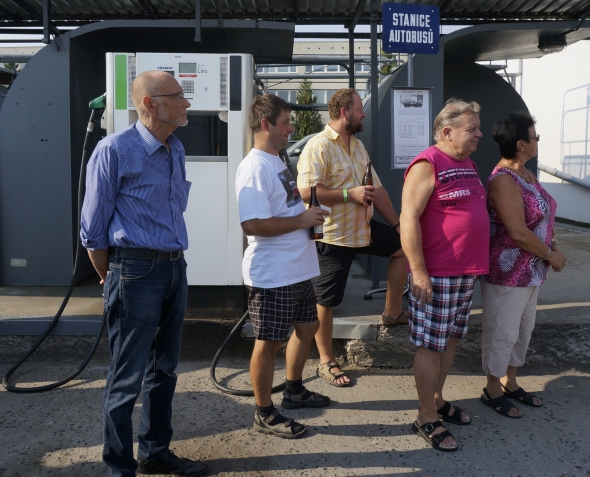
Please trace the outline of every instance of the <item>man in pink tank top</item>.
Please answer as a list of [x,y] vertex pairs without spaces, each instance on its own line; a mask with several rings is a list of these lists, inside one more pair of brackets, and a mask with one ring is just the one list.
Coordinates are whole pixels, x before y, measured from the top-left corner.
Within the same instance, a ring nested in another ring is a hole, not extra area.
[[459,339],[466,335],[475,281],[479,275],[488,272],[489,228],[485,190],[478,176],[475,164],[468,156],[476,150],[482,134],[480,130],[480,106],[474,102],[466,102],[451,98],[434,121],[434,137],[436,144],[417,155],[406,171],[402,196],[401,225],[401,243],[410,265],[410,340],[418,347],[414,359],[414,372],[420,407],[412,429],[437,450],[449,452],[458,450],[458,443],[439,420],[460,425],[470,425],[470,417],[459,408],[444,400],[442,392],[445,380],[451,368]]

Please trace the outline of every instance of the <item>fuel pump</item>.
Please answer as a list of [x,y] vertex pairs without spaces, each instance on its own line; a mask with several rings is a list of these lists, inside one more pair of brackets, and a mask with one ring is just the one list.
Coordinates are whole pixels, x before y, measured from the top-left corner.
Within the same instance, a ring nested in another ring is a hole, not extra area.
[[255,92],[253,58],[250,54],[138,53],[106,53],[107,99],[103,127],[109,134],[121,131],[137,121],[138,117],[131,99],[131,85],[136,76],[144,71],[161,70],[173,75],[182,86],[184,95],[192,105],[188,108],[189,124],[174,131],[186,149],[186,180],[192,182],[185,218],[190,245],[184,256],[187,262],[187,278],[189,286],[243,286],[241,267],[244,245],[234,185],[238,165],[253,146],[248,120],[249,111]]
[[[186,179],[193,183],[185,216],[190,246],[184,257],[189,264],[187,276],[189,286],[242,286],[241,265],[243,250],[243,237],[234,192],[234,183],[237,166],[253,145],[248,120],[250,105],[256,90],[253,78],[253,59],[251,55],[239,54],[112,53],[106,53],[106,94],[90,102],[91,115],[84,144],[78,196],[78,228],[90,138],[96,122],[102,117],[101,124],[108,134],[121,131],[139,119],[131,99],[131,85],[137,74],[151,70],[162,70],[176,77],[182,87],[185,97],[190,101],[188,126],[177,131],[184,134],[181,138],[186,151]],[[36,388],[18,388],[7,383],[11,376],[36,350],[57,324],[73,290],[81,246],[78,241],[74,269],[70,286],[61,306],[46,331],[32,347],[4,376],[3,385],[7,390],[15,392],[42,392],[61,386],[75,377],[83,370],[96,350],[105,325],[104,315],[97,337],[87,358],[74,374],[59,382]]]

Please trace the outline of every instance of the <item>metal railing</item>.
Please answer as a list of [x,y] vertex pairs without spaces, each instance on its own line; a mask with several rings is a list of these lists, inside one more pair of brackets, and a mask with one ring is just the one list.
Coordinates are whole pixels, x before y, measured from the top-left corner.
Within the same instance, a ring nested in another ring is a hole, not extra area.
[[590,190],[590,184],[578,178],[564,172],[551,167],[545,165],[539,162],[537,164],[537,168],[542,171],[549,174],[566,181],[580,186]]

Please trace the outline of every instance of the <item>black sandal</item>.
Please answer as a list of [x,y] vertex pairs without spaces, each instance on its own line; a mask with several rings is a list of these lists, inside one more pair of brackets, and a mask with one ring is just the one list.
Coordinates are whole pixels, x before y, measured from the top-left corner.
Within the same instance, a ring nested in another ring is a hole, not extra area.
[[299,423],[290,418],[279,424],[272,424],[276,417],[280,415],[278,409],[275,409],[273,413],[269,416],[264,418],[259,415],[258,412],[255,412],[253,429],[258,432],[274,435],[281,438],[290,439],[295,439],[306,433],[307,429],[305,425]]
[[454,452],[458,450],[458,445],[451,447],[441,446],[441,443],[448,437],[453,437],[451,433],[447,430],[435,435],[431,435],[437,428],[445,426],[440,421],[430,422],[420,426],[417,420],[412,424],[412,431],[423,437],[429,445],[430,445],[435,449],[444,452]]
[[468,425],[472,422],[470,418],[467,422],[462,420],[461,415],[463,409],[453,404],[455,411],[450,415],[448,414],[451,407],[451,404],[445,400],[445,404],[440,408],[437,411],[439,418],[446,422],[458,425]]
[[519,409],[511,403],[505,395],[495,398],[491,398],[486,388],[483,389],[484,394],[481,395],[480,400],[483,404],[494,409],[498,413],[504,416],[515,419],[520,419],[522,416],[522,414],[518,416],[513,416],[509,414],[510,409],[514,408]]
[[523,404],[528,406],[535,407],[541,407],[543,403],[539,404],[535,404],[534,398],[538,399],[538,397],[526,391],[521,387],[514,391],[511,391],[503,385],[501,385],[504,391],[504,395],[508,398],[517,400]]
[[407,325],[409,323],[409,319],[407,315],[406,316],[405,311],[402,310],[402,311],[398,317],[396,318],[391,317],[384,314],[382,314],[381,323],[385,326]]

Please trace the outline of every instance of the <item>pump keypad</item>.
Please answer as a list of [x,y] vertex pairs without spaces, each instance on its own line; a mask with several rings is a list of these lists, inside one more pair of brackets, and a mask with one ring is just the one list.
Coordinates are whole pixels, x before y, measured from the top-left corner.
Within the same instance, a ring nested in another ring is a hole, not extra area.
[[194,93],[194,81],[190,80],[182,80],[181,83],[181,85],[185,94],[188,93]]

